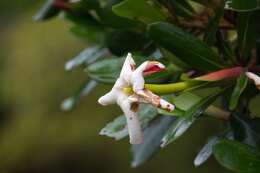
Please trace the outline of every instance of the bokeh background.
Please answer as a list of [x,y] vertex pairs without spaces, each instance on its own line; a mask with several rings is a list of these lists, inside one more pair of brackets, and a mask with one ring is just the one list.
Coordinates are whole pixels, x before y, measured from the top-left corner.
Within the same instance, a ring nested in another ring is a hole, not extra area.
[[69,33],[69,23],[60,18],[41,23],[36,23],[31,19],[43,1],[39,0],[0,0],[0,128],[0,172],[20,173],[24,172],[29,173],[33,172],[42,173],[137,173],[151,173],[155,172],[166,173],[223,173],[228,172],[219,166],[213,157],[207,163],[197,169],[193,165],[193,160],[197,153],[209,136],[219,130],[221,121],[210,119],[200,119],[189,131],[173,144],[162,150],[149,162],[138,168],[130,168],[131,157],[128,139],[117,142],[112,139],[98,135],[100,129],[113,118],[120,114],[120,110],[116,106],[102,107],[97,104],[97,98],[108,89],[108,86],[99,86],[97,90],[80,101],[75,110],[68,112],[61,112],[60,107],[62,100],[71,95],[87,77],[81,69],[69,73],[64,71],[64,64],[67,60],[76,55],[88,45]]

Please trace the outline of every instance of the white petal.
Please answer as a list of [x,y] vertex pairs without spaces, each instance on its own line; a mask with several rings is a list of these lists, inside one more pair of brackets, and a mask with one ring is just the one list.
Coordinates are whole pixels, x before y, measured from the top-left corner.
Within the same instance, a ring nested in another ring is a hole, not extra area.
[[144,87],[145,79],[144,81],[143,72],[144,71],[146,66],[147,66],[148,61],[147,61],[143,63],[132,73],[131,80],[132,87],[134,92],[138,92],[138,91],[143,89]]
[[120,78],[125,80],[125,81],[129,83],[130,81],[131,76],[133,71],[134,71],[135,67],[135,62],[132,57],[131,53],[128,53],[128,54],[123,65],[120,75]]
[[118,103],[126,117],[127,121],[127,125],[129,134],[130,142],[132,144],[138,144],[142,143],[143,139],[142,138],[142,132],[141,127],[137,114],[138,113],[131,110],[131,106],[132,102],[130,100],[126,99],[122,100],[120,99],[119,98]]
[[139,101],[142,102],[151,104],[159,108],[164,109],[170,112],[171,111],[173,111],[175,107],[170,103],[163,99],[157,95],[148,90],[140,90],[136,93],[139,97]]
[[258,89],[260,89],[260,77],[253,73],[249,72],[246,73],[246,74],[249,79],[253,80]]
[[117,98],[117,94],[118,94],[115,89],[112,89],[112,90],[103,96],[98,99],[99,104],[103,105],[104,106],[111,104],[117,103],[116,102]]
[[160,99],[160,102],[161,108],[166,110],[170,112],[174,110],[175,107],[173,107],[175,106],[163,99]]

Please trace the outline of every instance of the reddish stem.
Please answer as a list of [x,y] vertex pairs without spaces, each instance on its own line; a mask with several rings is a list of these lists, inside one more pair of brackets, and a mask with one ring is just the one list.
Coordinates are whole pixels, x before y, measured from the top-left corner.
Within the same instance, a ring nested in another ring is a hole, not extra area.
[[72,9],[71,4],[66,2],[64,2],[60,0],[55,0],[53,3],[53,7],[58,8],[56,9],[60,9],[66,11],[71,11]]

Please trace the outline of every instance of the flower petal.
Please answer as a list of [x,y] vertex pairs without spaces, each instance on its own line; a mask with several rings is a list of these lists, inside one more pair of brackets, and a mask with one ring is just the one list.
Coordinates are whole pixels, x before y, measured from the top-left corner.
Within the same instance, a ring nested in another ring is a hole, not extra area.
[[130,79],[134,70],[135,70],[135,66],[136,66],[135,62],[132,57],[131,53],[128,53],[122,68],[120,75],[119,79],[120,77],[120,79],[124,79],[126,83],[127,81],[129,84],[130,80]]
[[149,61],[146,66],[144,70],[143,69],[143,74],[144,76],[152,74],[160,71],[166,68],[165,67],[165,66],[159,62],[155,61]]
[[128,130],[129,134],[130,142],[132,144],[138,144],[142,143],[143,140],[142,135],[141,126],[136,112],[132,110],[131,109],[132,102],[129,100],[127,99],[119,102],[118,103],[126,117]]
[[130,81],[132,85],[133,89],[134,92],[138,92],[140,90],[144,89],[144,85],[145,81],[143,76],[146,75],[161,71],[161,70],[165,68],[166,67],[162,64],[156,61],[147,61],[143,63],[132,73],[131,77],[131,81]]
[[103,105],[104,106],[111,104],[117,103],[116,102],[117,98],[117,94],[118,94],[116,90],[114,89],[112,89],[112,90],[103,96],[98,99],[99,104]]
[[156,95],[150,91],[145,89],[143,90],[141,90],[136,93],[140,98],[139,99],[140,103],[141,102],[149,103],[159,108],[164,109],[170,112],[171,111],[173,111],[175,107],[170,103],[163,99],[161,99],[161,97],[157,95]]
[[247,72],[246,74],[249,79],[253,80],[258,89],[260,89],[260,77],[257,75],[251,72]]

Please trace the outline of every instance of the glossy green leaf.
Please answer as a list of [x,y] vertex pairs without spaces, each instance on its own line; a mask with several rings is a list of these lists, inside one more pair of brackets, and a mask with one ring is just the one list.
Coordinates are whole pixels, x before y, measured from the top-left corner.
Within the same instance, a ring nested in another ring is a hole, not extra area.
[[105,36],[104,27],[94,19],[91,15],[87,14],[84,15],[84,17],[80,16],[82,17],[69,13],[65,13],[65,18],[74,23],[70,29],[70,30],[74,35],[83,40],[85,40],[88,42],[94,43],[102,45],[102,44],[104,41]]
[[258,21],[258,20],[260,17],[260,10],[252,12],[239,13],[237,19],[237,26],[238,38],[239,48],[242,56],[246,56],[243,58],[246,58],[252,49],[253,48],[255,47],[256,43],[260,36],[260,24]]
[[108,34],[107,38],[106,39],[106,44],[107,46],[113,54],[120,56],[121,56],[129,52],[136,52],[134,51],[144,52],[147,54],[151,53],[155,51],[155,47],[151,40],[146,37],[145,36],[144,34],[132,31],[133,30],[124,30],[120,29],[122,30],[117,30]]
[[252,11],[260,9],[260,1],[258,0],[226,0],[226,8],[229,9],[237,11]]
[[121,17],[115,14],[114,13],[111,9],[104,9],[104,8],[96,11],[100,19],[100,22],[104,25],[114,28],[131,28],[135,27],[142,26],[142,23],[140,23],[137,21],[129,19],[130,18]]
[[[100,135],[106,135],[106,136],[114,138],[115,140],[119,140],[127,136],[128,134],[128,130],[126,126],[126,119],[124,115],[123,115],[116,118],[111,122],[106,125],[100,132]],[[155,108],[150,105],[141,105],[139,109],[138,115],[140,123],[143,129],[147,127],[149,122],[157,116],[157,112]]]
[[171,125],[171,126],[163,137],[161,147],[164,147],[175,140],[183,134],[197,119],[204,111],[209,105],[213,103],[216,99],[224,90],[220,89],[222,90],[217,90],[212,93],[209,95],[204,97],[184,113],[182,117],[178,118],[178,120]]
[[213,149],[214,145],[218,143],[219,139],[219,137],[217,136],[213,136],[215,137],[211,137],[199,152],[196,157],[194,161],[194,164],[196,167],[201,165],[208,160],[211,155],[212,155],[213,151]]
[[124,0],[124,1],[120,3],[115,5],[112,9],[115,13],[116,14],[120,16],[132,19],[137,19],[146,23],[149,23],[157,21],[164,21],[166,18],[159,8],[153,5],[152,5],[145,0]]
[[214,146],[213,151],[215,157],[220,164],[230,170],[241,173],[259,173],[260,171],[260,152],[251,147],[245,144],[240,143],[235,141],[227,140],[223,140]]
[[97,82],[93,80],[85,82],[84,83],[77,91],[74,95],[64,100],[61,105],[61,109],[64,111],[69,111],[73,109],[79,101],[80,98],[87,95],[97,86]]
[[149,126],[144,130],[143,136],[144,140],[142,144],[132,145],[132,152],[133,158],[132,163],[132,167],[136,167],[139,166],[151,158],[155,153],[159,151],[160,147],[161,140],[163,136],[169,127],[176,119],[175,117],[165,116],[161,116]]
[[103,48],[103,49],[98,46],[92,46],[94,47],[89,47],[85,49],[78,55],[67,62],[66,61],[65,68],[68,72],[69,71],[81,65],[86,65],[90,64],[94,62],[101,57],[108,54],[109,53],[107,49],[105,48]]
[[241,95],[245,89],[247,85],[248,79],[248,78],[245,73],[243,73],[237,78],[237,82],[235,87],[233,91],[230,99],[229,108],[230,110],[234,110],[237,106],[239,99]]
[[183,31],[179,28],[171,24],[163,22],[155,22],[157,23],[150,24],[148,28],[148,33],[152,39],[156,42],[161,46],[167,49],[173,53],[179,58],[186,62],[190,66],[203,71],[210,71],[219,69],[225,67],[216,53],[202,41],[190,34]]

